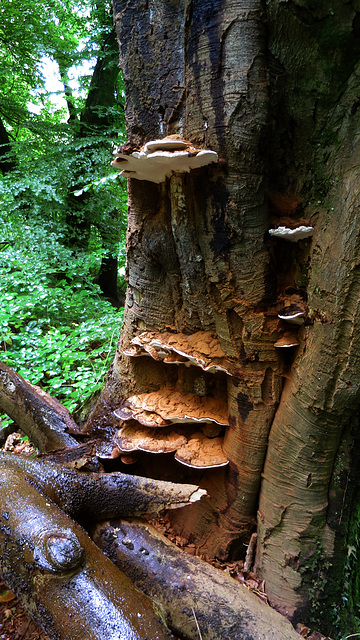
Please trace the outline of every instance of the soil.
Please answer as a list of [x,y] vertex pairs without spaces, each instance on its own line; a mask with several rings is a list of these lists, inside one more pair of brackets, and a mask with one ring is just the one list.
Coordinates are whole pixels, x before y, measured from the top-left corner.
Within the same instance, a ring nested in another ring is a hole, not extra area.
[[[18,601],[14,598],[6,602],[0,602],[0,640],[49,640],[45,634],[27,615]],[[7,598],[11,596],[2,582],[0,580],[0,597]]]

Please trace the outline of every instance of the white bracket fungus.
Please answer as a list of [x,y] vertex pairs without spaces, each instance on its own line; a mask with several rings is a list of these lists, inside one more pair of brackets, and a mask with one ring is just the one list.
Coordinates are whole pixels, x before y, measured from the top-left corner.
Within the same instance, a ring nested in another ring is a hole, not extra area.
[[292,242],[297,242],[300,240],[305,239],[312,236],[314,228],[311,226],[302,225],[293,229],[284,226],[280,226],[274,229],[269,229],[269,234],[274,237],[276,237]]
[[293,304],[280,310],[278,314],[278,318],[288,323],[297,325],[301,325],[305,322],[306,313],[305,309],[296,304]]
[[115,158],[112,162],[112,166],[121,171],[121,175],[139,180],[145,180],[156,183],[161,183],[168,177],[177,172],[188,172],[192,169],[199,168],[217,162],[218,156],[215,151],[204,149],[197,149],[179,136],[168,136],[161,140],[148,141],[140,151],[135,151],[130,154],[121,153],[120,150],[114,152]]

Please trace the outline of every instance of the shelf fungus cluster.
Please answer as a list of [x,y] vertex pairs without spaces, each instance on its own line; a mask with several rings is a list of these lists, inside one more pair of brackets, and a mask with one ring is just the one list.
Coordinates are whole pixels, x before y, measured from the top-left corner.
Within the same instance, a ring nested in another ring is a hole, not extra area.
[[115,158],[111,163],[113,167],[121,171],[121,175],[139,180],[144,180],[156,183],[164,182],[166,178],[177,172],[188,172],[192,169],[199,168],[217,162],[218,157],[216,152],[208,149],[199,149],[195,147],[189,142],[176,135],[171,135],[159,140],[149,141],[139,150],[128,153],[125,149],[121,147],[114,151]]
[[[114,413],[120,423],[115,442],[122,458],[139,451],[154,453],[174,453],[177,461],[187,466],[198,469],[214,468],[227,465],[228,461],[222,450],[223,432],[228,425],[228,413],[227,400],[218,390],[215,394],[207,392],[207,385],[202,377],[193,380],[193,392],[183,391],[171,385],[165,386],[154,392],[137,394],[128,398]],[[132,358],[146,356],[167,365],[181,365],[183,374],[189,366],[201,368],[206,374],[227,375],[237,375],[234,366],[226,357],[217,338],[211,333],[202,331],[189,335],[179,333],[146,331],[134,336],[124,355]]]
[[187,466],[200,469],[218,467],[226,465],[228,461],[222,450],[222,439],[220,435],[224,427],[228,425],[227,406],[226,401],[215,398],[201,397],[194,393],[182,393],[171,387],[164,387],[155,392],[138,394],[128,398],[123,405],[113,413],[123,424],[120,428],[115,438],[115,444],[122,454],[131,454],[137,451],[143,451],[151,453],[175,453],[175,460]]

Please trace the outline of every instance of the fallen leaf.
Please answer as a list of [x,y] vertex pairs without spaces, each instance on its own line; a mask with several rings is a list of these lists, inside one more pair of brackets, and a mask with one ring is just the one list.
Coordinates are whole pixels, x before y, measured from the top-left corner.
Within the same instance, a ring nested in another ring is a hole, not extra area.
[[13,592],[9,590],[5,590],[4,592],[0,594],[0,603],[4,603],[9,602],[15,598],[16,597]]

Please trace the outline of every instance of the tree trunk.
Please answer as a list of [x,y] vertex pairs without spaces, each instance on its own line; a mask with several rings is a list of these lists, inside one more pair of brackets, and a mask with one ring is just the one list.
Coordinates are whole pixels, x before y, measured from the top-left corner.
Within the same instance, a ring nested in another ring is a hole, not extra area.
[[[101,215],[91,215],[91,210],[88,206],[89,200],[89,195],[86,191],[78,195],[79,185],[75,184],[69,189],[68,198],[67,222],[68,228],[68,244],[86,248],[88,244],[91,224],[95,225],[98,230],[103,242],[104,255],[100,266],[99,279],[99,285],[104,294],[116,301],[118,296],[117,291],[117,257],[120,234],[119,214],[116,210],[112,212],[111,219],[102,220]],[[103,44],[94,69],[87,97],[83,111],[80,115],[77,137],[82,139],[92,135],[93,139],[91,147],[93,151],[104,144],[101,139],[115,123],[115,115],[110,111],[116,107],[116,87],[119,70],[116,58],[116,37],[113,30],[105,35]],[[63,68],[62,73],[64,80],[65,91],[71,121],[77,119],[71,98],[68,93],[70,89],[66,84],[66,73]],[[83,162],[89,163],[89,154]],[[107,15],[106,24],[110,20]],[[79,167],[79,176],[82,168]]]
[[[228,400],[228,421],[222,446],[230,464],[220,469],[190,472],[209,491],[211,502],[196,504],[177,517],[174,525],[212,557],[240,556],[258,517],[257,569],[264,578],[271,603],[295,620],[307,614],[314,603],[309,595],[325,579],[333,596],[330,607],[339,619],[325,619],[335,626],[342,614],[339,584],[345,583],[349,592],[347,618],[352,621],[354,594],[350,561],[343,562],[349,547],[356,547],[355,523],[349,505],[358,512],[355,484],[357,459],[354,450],[359,390],[359,264],[358,177],[357,158],[359,123],[359,15],[353,3],[325,2],[315,9],[311,2],[205,1],[126,3],[114,0],[114,12],[126,89],[128,141],[135,146],[177,132],[196,146],[217,151],[219,163],[184,174],[175,173],[160,184],[130,179],[127,248],[128,286],[125,319],[118,352],[93,421],[135,394],[157,391],[165,385],[174,391]],[[194,336],[201,330],[218,339],[229,366],[227,372],[205,372],[192,366],[168,364],[147,351],[135,359],[129,350],[130,340],[143,331]],[[274,348],[274,343],[292,327],[277,314],[295,301],[308,314],[303,327],[292,329],[292,340],[299,347]],[[183,478],[188,472],[165,459],[162,465],[145,456],[134,469],[152,471],[155,477]],[[314,227],[314,238],[294,243],[268,235],[269,226]]]
[[[153,515],[166,508],[177,509],[204,498],[205,491],[194,485],[176,484],[116,473],[97,473],[99,464],[93,457],[94,442],[86,444],[51,453],[37,459],[9,453],[0,453],[0,571],[5,583],[14,591],[28,613],[46,632],[52,640],[104,639],[145,640],[149,635],[158,640],[172,637],[163,621],[166,616],[169,627],[184,639],[197,640],[201,626],[203,637],[212,640],[230,638],[244,639],[295,638],[291,625],[242,586],[197,558],[188,557],[145,525],[116,521],[115,525],[103,522],[96,530],[95,539],[115,563],[123,565],[125,573],[116,569],[69,516],[75,517],[92,529],[97,520],[147,514]],[[69,416],[60,404],[7,368],[7,377],[3,376],[3,385],[13,397],[9,404],[6,392],[0,391],[0,400],[14,413],[16,405],[15,397],[20,396],[18,417],[22,426],[36,436],[40,447],[48,449],[48,431],[64,419],[69,422]],[[135,582],[144,593],[151,594],[150,600],[136,589]],[[129,557],[118,548],[124,546],[130,551]],[[213,612],[209,614],[208,605],[211,600]],[[63,616],[64,605],[67,610],[66,621]],[[47,412],[47,419],[38,419]],[[189,605],[193,613],[189,620]]]
[[[149,25],[149,9],[115,5],[125,81],[129,88],[127,106],[128,137],[135,142],[161,137],[165,133],[178,132],[184,120],[183,136],[202,147],[215,149],[226,163],[186,175],[175,175],[159,186],[131,180],[128,240],[128,291],[122,345],[126,348],[136,329],[194,334],[199,331],[212,332],[218,339],[227,357],[239,363],[239,375],[203,374],[205,384],[228,396],[230,426],[225,437],[224,450],[230,461],[229,469],[205,473],[203,481],[213,498],[211,507],[193,509],[181,525],[186,535],[192,534],[209,554],[225,557],[233,545],[232,553],[246,541],[253,525],[260,477],[269,429],[280,390],[280,382],[276,353],[272,346],[274,328],[265,315],[266,302],[276,293],[269,275],[270,254],[263,241],[268,224],[264,179],[264,156],[261,141],[267,117],[267,90],[262,12],[257,1],[241,9],[238,2],[215,5],[191,2],[185,6],[160,4]],[[115,363],[115,376],[124,377],[123,397],[134,391],[150,391],[163,384],[174,384],[179,391],[192,390],[195,375],[182,367],[160,366],[156,362],[134,363],[125,358]],[[241,50],[234,46],[240,40],[246,44]],[[254,424],[262,425],[254,434]],[[164,67],[173,70],[167,76]],[[161,42],[162,56],[157,57]]]

